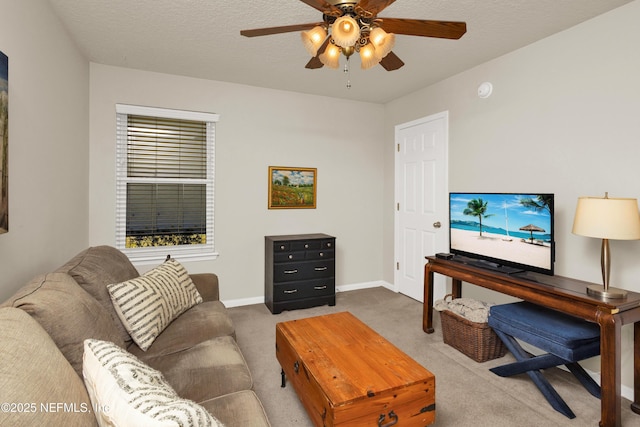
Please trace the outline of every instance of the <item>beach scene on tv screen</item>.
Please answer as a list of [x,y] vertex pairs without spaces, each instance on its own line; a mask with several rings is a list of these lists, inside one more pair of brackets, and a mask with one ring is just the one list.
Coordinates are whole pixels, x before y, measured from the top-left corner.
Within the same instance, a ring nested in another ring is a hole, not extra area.
[[552,229],[552,195],[520,194],[502,194],[450,193],[450,222],[451,232],[450,239],[451,249],[531,266],[547,269],[551,269]]

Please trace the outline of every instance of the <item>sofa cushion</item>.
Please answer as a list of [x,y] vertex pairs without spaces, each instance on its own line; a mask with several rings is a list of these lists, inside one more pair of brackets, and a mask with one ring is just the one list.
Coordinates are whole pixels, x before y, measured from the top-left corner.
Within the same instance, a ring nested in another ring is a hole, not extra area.
[[160,333],[176,318],[185,311],[197,304],[202,303],[202,299],[188,273],[178,261],[171,259],[141,276],[124,282],[107,285],[113,304],[120,319],[132,338],[142,350],[147,350]]
[[65,273],[50,273],[35,278],[3,304],[24,310],[29,314],[47,331],[80,377],[82,372],[83,341],[88,338],[93,338],[111,341],[122,347],[124,343],[108,312],[91,296],[80,287],[72,277]]
[[253,391],[246,390],[225,395],[199,403],[202,406],[209,412],[216,415],[216,417],[228,427],[269,427],[270,425],[261,402]]
[[106,287],[109,284],[122,282],[139,276],[138,272],[124,253],[111,246],[96,246],[87,249],[78,254],[57,270],[71,275],[80,286],[97,300],[110,314],[121,336],[121,340],[125,341],[127,344],[131,342],[131,338],[118,317]]
[[100,412],[98,419],[100,426],[128,425],[137,426],[199,426],[222,427],[221,423],[201,406],[191,401],[179,397],[158,371],[147,366],[134,356],[112,343],[96,340],[86,340],[84,346],[85,350],[83,371],[88,392],[94,406],[108,408],[110,410]]
[[253,386],[252,377],[244,358],[235,340],[230,335],[211,339],[179,352],[158,357],[147,357],[145,353],[139,358],[150,366],[162,372],[168,382],[180,396],[198,402],[241,390],[250,390]]
[[147,350],[143,350],[133,343],[126,350],[141,358],[151,358],[179,352],[194,346],[209,339],[221,336],[231,336],[235,338],[235,329],[230,317],[227,313],[224,305],[218,301],[207,301],[193,307],[186,311],[168,325]]
[[43,328],[23,310],[9,307],[0,308],[0,400],[4,403],[14,404],[13,410],[0,410],[0,426],[74,426],[83,427],[98,426],[92,410],[91,402],[81,378],[76,375],[72,367]]

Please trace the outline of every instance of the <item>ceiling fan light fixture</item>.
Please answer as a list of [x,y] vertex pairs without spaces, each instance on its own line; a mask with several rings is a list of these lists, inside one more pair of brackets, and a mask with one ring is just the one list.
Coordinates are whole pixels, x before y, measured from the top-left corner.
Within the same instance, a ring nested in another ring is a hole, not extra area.
[[321,26],[316,26],[310,30],[301,32],[301,38],[304,46],[307,51],[311,56],[315,57],[317,54],[319,48],[320,48],[327,36],[326,30]]
[[[288,25],[239,31],[242,36],[253,37],[294,32],[302,32],[301,37],[305,47],[312,57],[304,67],[308,69],[319,69],[326,65],[332,68],[338,68],[340,56],[344,55],[346,59],[345,67],[348,71],[349,57],[364,48],[367,44],[371,45],[377,61],[387,71],[393,71],[405,66],[404,62],[392,51],[395,43],[395,34],[457,40],[467,32],[466,22],[436,20],[378,17],[379,13],[396,0],[300,0],[305,4],[322,13],[322,21],[302,24]],[[370,54],[368,47],[361,54],[363,68],[371,67]],[[384,29],[391,31],[396,34],[387,33]]]
[[377,55],[375,47],[371,43],[367,43],[366,45],[360,48],[361,68],[366,70],[378,64],[380,60]]
[[339,60],[341,53],[341,49],[337,46],[331,43],[330,43],[325,50],[319,57],[320,61],[325,65],[330,68],[336,69],[339,65]]
[[341,47],[349,47],[354,45],[360,37],[360,29],[358,24],[355,19],[348,15],[344,15],[335,20],[331,30],[333,39],[336,44]]
[[379,59],[380,60],[386,56],[393,48],[395,44],[395,36],[393,33],[389,33],[385,32],[382,28],[378,27],[372,29],[370,33],[369,40],[374,46]]

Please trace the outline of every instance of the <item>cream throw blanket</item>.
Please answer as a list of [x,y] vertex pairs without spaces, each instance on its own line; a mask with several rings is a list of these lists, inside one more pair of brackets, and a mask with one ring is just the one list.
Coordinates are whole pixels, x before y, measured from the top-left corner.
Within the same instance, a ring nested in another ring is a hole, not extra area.
[[490,307],[495,304],[476,300],[469,298],[462,298],[452,299],[452,294],[447,294],[444,299],[437,300],[434,305],[434,308],[439,311],[448,310],[456,314],[461,316],[470,321],[478,323],[485,323],[488,321],[489,311]]

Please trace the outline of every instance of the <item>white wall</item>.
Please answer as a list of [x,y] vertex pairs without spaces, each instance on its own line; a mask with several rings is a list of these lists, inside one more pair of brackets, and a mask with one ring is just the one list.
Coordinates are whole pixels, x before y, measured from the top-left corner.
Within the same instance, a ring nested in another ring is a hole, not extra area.
[[[337,286],[379,281],[382,276],[382,257],[383,106],[205,80],[91,64],[90,165],[90,245],[114,244],[114,216],[115,104],[120,103],[210,112],[222,115],[216,128],[215,245],[221,256],[215,261],[186,264],[191,272],[216,272],[221,280],[221,299],[231,300],[264,296],[264,235],[324,232],[337,237]],[[270,166],[317,167],[317,210],[267,210],[268,168]]]
[[48,2],[41,0],[18,1],[12,0],[0,0],[0,49],[9,57],[9,232],[0,236],[0,301],[4,300],[28,280],[59,265],[88,245],[88,203],[89,67],[53,13]]
[[[0,48],[9,58],[10,135],[9,158],[10,231],[0,237],[0,301],[5,299],[26,281],[59,265],[89,244],[114,244],[114,180],[115,102],[209,111],[222,114],[218,129],[216,200],[216,243],[221,255],[217,261],[189,264],[190,271],[215,271],[221,278],[223,299],[253,298],[263,294],[263,235],[322,231],[338,237],[338,285],[393,279],[393,133],[395,125],[446,110],[450,111],[450,191],[551,191],[556,194],[557,274],[593,281],[599,281],[599,241],[570,234],[577,196],[600,195],[607,191],[613,196],[640,197],[640,120],[640,57],[638,53],[640,0],[636,1],[586,23],[485,64],[383,106],[285,92],[87,64],[44,0],[0,0]],[[318,210],[267,210],[267,169],[269,165],[318,167]],[[614,284],[640,292],[640,242],[612,242]],[[629,387],[632,376],[631,327],[623,328],[623,382]],[[481,101],[475,91],[482,81],[492,81],[495,95]],[[495,301],[500,295],[479,295]]]
[[[386,106],[386,141],[392,141],[394,125],[446,110],[450,112],[449,191],[555,192],[555,223],[557,251],[556,274],[597,282],[600,281],[600,240],[572,235],[571,230],[577,198],[584,195],[601,196],[608,191],[612,197],[640,197],[640,77],[640,56],[637,51],[640,38],[640,2],[638,0],[583,24],[465,72],[409,96],[393,101]],[[615,286],[640,292],[640,241],[612,241],[612,281]],[[632,387],[632,326],[623,327],[623,383]],[[387,181],[385,188],[385,248],[393,248],[392,218],[393,188]],[[467,295],[498,301],[504,297],[469,285]],[[494,84],[494,94],[488,99],[477,98],[477,88],[485,80]],[[393,166],[392,144],[388,142],[385,151],[385,169],[387,176],[392,176]],[[385,279],[392,280],[391,263],[386,262]],[[392,259],[392,253],[387,249],[382,259]],[[599,372],[599,363],[591,363],[590,368]]]

